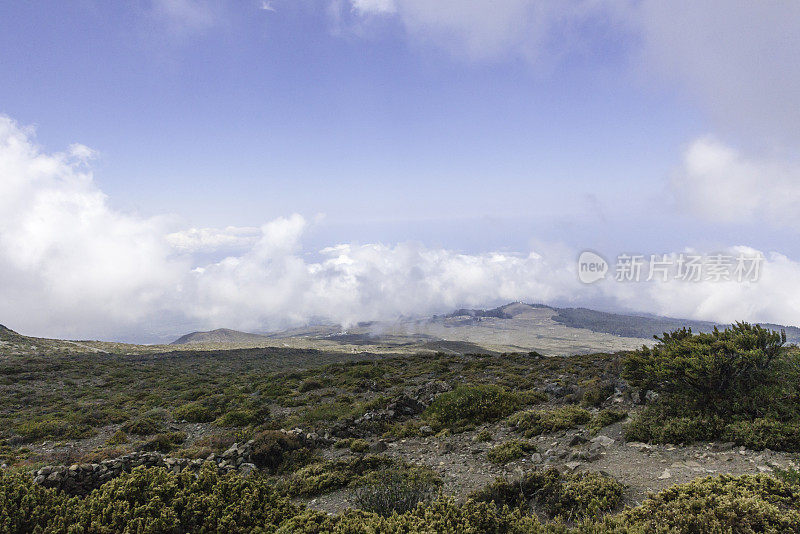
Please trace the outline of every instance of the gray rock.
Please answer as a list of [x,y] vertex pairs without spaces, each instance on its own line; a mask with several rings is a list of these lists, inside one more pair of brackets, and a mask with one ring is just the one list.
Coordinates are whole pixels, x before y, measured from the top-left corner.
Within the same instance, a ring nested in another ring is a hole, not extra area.
[[369,448],[369,452],[374,453],[379,453],[383,452],[387,450],[387,444],[383,441],[381,440],[374,443],[370,444]]

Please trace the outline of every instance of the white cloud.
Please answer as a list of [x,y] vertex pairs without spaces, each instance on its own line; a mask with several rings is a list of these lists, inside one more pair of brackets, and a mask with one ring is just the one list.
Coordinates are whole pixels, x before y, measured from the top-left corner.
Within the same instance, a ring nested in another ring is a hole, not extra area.
[[747,158],[734,149],[711,137],[704,137],[694,141],[686,151],[681,169],[673,176],[672,189],[678,202],[702,218],[721,222],[743,224],[765,221],[775,225],[784,225],[795,229],[800,222],[800,213],[796,210],[800,202],[800,166],[783,158]]
[[[606,50],[609,42],[627,52],[635,69],[662,87],[665,80],[680,85],[711,114],[720,129],[752,136],[750,140],[772,146],[800,142],[800,70],[796,67],[800,49],[800,33],[796,30],[800,17],[800,2],[784,1],[760,2],[721,0],[664,2],[660,0],[622,0],[611,2],[592,0],[507,0],[496,2],[477,0],[350,0],[351,10],[358,15],[393,14],[411,41],[435,45],[462,57],[480,60],[519,57],[533,61],[552,60],[571,52],[587,54],[598,48]],[[355,21],[360,28],[364,21]]]
[[396,10],[396,6],[394,0],[352,0],[352,9],[360,14],[383,14],[394,13]]
[[[166,317],[182,329],[221,327],[248,329],[278,328],[322,317],[345,323],[447,311],[464,306],[482,306],[517,300],[581,305],[601,301],[630,309],[680,316],[725,321],[744,319],[800,324],[800,287],[800,264],[778,254],[768,254],[761,281],[751,284],[713,283],[622,284],[610,280],[589,286],[580,284],[575,271],[576,252],[559,245],[539,246],[537,252],[468,254],[411,243],[369,244],[339,243],[324,249],[312,260],[302,242],[309,223],[299,214],[275,219],[259,228],[193,229],[177,231],[167,218],[145,218],[114,211],[86,168],[86,150],[47,154],[33,144],[31,131],[0,117],[0,281],[0,323],[33,335],[92,337],[128,336],[148,330]],[[191,256],[192,251],[208,252],[222,247],[242,249],[212,264]],[[730,161],[711,150],[713,157],[698,156],[695,165],[703,173],[716,168],[715,160]]]
[[210,0],[153,0],[152,6],[153,14],[170,28],[174,32],[180,34],[192,33],[208,29],[216,23],[218,16],[216,10],[218,6]]
[[568,2],[553,0],[506,0],[502,2],[487,2],[480,0],[438,0],[434,2],[427,0],[350,0],[350,5],[355,13],[363,16],[395,14],[412,40],[433,43],[457,55],[479,60],[485,60],[512,55],[517,55],[536,61],[541,60],[543,51],[558,54],[570,48],[577,42],[582,40],[578,28],[587,18],[600,15],[606,8],[594,0],[575,0]]
[[215,252],[221,250],[244,250],[251,247],[258,239],[260,235],[260,229],[252,227],[239,227],[229,226],[223,229],[211,228],[192,228],[171,233],[166,236],[167,242],[177,250],[188,253],[203,252]]
[[7,117],[0,116],[0,278],[3,282],[0,300],[0,314],[6,321],[32,330],[62,333],[86,331],[86,324],[97,324],[100,331],[115,323],[126,324],[145,318],[160,304],[163,294],[179,283],[184,264],[169,257],[171,249],[163,238],[165,222],[159,219],[146,219],[119,213],[109,208],[105,195],[93,184],[91,174],[81,170],[88,150],[74,147],[68,153],[44,154],[31,141],[32,131],[19,127]]

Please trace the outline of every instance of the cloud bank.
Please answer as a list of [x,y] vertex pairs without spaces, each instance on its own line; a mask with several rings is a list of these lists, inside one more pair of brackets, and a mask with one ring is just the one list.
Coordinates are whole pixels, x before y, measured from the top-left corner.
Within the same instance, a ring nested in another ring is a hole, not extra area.
[[[304,250],[303,237],[310,223],[300,215],[278,218],[258,228],[182,229],[172,217],[143,217],[116,211],[93,181],[89,164],[94,152],[78,144],[61,153],[45,153],[35,145],[32,131],[0,116],[0,289],[0,322],[30,335],[111,338],[145,332],[161,319],[198,328],[230,327],[253,330],[285,327],[323,318],[344,323],[447,311],[464,306],[482,306],[517,300],[581,305],[601,301],[622,308],[677,316],[725,321],[744,319],[800,324],[800,299],[785,296],[800,293],[800,265],[780,254],[770,253],[758,283],[649,283],[625,284],[608,280],[589,286],[579,283],[575,268],[578,252],[554,243],[521,253],[495,252],[468,254],[411,243],[383,244],[336,243],[320,251]],[[696,176],[716,176],[719,166],[737,166],[737,159],[710,141],[689,151],[686,166]],[[218,261],[202,260],[204,252],[238,250]]]

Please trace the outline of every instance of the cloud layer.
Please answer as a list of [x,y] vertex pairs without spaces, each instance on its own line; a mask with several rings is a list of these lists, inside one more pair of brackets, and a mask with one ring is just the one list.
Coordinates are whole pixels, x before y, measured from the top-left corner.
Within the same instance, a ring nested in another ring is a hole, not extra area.
[[[169,321],[175,329],[228,327],[254,330],[285,327],[323,318],[348,324],[356,321],[441,312],[464,306],[481,306],[517,300],[581,305],[600,301],[621,308],[679,316],[727,321],[745,319],[800,324],[800,299],[786,298],[787,290],[800,288],[800,265],[779,254],[768,254],[761,281],[752,284],[659,282],[628,284],[608,280],[589,286],[579,283],[574,265],[579,252],[555,244],[541,247],[536,252],[467,254],[410,243],[386,244],[335,244],[311,255],[302,246],[309,222],[299,214],[276,219],[259,228],[179,229],[171,217],[148,218],[115,211],[93,181],[89,166],[92,150],[76,144],[63,153],[44,153],[34,144],[32,132],[1,116],[0,125],[0,319],[2,323],[32,335],[83,337],[128,337],[150,331],[158,321]],[[738,165],[736,157],[710,140],[689,150],[686,166],[694,181]],[[217,250],[236,251],[218,261],[203,260],[203,254]]]

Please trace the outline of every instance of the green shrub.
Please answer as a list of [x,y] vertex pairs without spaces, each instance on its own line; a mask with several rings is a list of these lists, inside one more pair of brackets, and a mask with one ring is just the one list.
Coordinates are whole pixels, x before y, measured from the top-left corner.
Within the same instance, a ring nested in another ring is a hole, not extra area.
[[150,451],[155,451],[165,453],[169,452],[176,448],[186,440],[186,434],[182,432],[171,432],[158,434],[141,446],[141,450]]
[[439,477],[429,469],[405,464],[394,459],[382,456],[368,455],[343,459],[326,461],[310,464],[298,470],[289,477],[284,484],[284,489],[287,494],[293,496],[312,496],[327,493],[345,487],[357,487],[378,481],[376,473],[381,473],[387,470],[397,471],[400,475],[429,484],[440,485],[441,481]]
[[572,405],[567,405],[562,407],[518,412],[509,417],[509,423],[514,430],[521,432],[528,438],[541,434],[572,428],[576,426],[588,423],[592,418],[591,413],[585,409]]
[[724,427],[724,422],[721,418],[713,416],[693,415],[678,417],[663,416],[657,409],[648,409],[635,416],[625,428],[625,440],[634,441],[681,444],[687,444],[697,441],[709,441],[721,434]]
[[142,416],[127,422],[122,425],[121,429],[126,433],[144,436],[163,432],[166,427],[165,427],[163,415],[157,412],[148,412]]
[[517,395],[498,386],[485,385],[459,386],[455,390],[438,395],[422,415],[435,429],[448,428],[455,431],[480,423],[496,421],[514,412],[519,406],[521,402]]
[[300,383],[299,388],[298,386],[298,391],[302,393],[320,389],[324,387],[323,383],[319,380],[311,378],[309,378]]
[[16,427],[16,432],[27,442],[32,442],[47,438],[66,439],[78,439],[89,437],[94,434],[94,430],[88,425],[60,419],[44,419],[25,422]]
[[766,448],[784,451],[800,452],[800,423],[780,421],[769,418],[759,418],[751,421],[738,421],[728,425],[722,434],[725,439],[746,447],[759,450]]
[[628,414],[625,410],[603,409],[594,415],[589,425],[589,428],[592,434],[598,433],[600,429],[620,421],[626,418]]
[[651,348],[645,347],[628,355],[623,363],[623,375],[633,386],[670,396],[691,407],[721,415],[732,413],[740,403],[740,397],[751,395],[755,389],[776,381],[775,369],[782,346],[786,341],[785,332],[778,333],[745,323],[737,323],[731,327],[721,331],[715,328],[712,333],[692,334],[691,329],[678,330],[655,338],[660,342]]
[[400,514],[414,510],[419,503],[428,500],[434,495],[437,485],[428,479],[412,476],[406,473],[395,470],[384,470],[375,474],[367,484],[357,489],[354,498],[355,503],[360,509],[386,517],[396,513]]
[[254,440],[251,457],[256,466],[266,469],[274,474],[289,465],[301,463],[310,456],[310,451],[299,437],[292,434],[285,433],[280,431],[269,430],[257,434]]
[[487,456],[489,461],[497,465],[503,465],[514,460],[521,458],[536,450],[535,446],[531,443],[519,440],[512,440],[503,443],[489,450]]
[[250,425],[257,425],[263,423],[269,419],[269,409],[265,407],[261,409],[236,409],[230,410],[225,413],[214,422],[219,426],[228,427],[242,427]]
[[234,475],[220,476],[208,465],[198,476],[188,473],[174,474],[162,468],[139,468],[105,484],[85,498],[69,497],[63,492],[33,484],[29,477],[0,471],[0,533],[25,534],[35,532],[149,533],[186,532],[272,532],[284,521],[299,514],[301,509],[285,498],[278,496],[267,481],[253,477],[245,478]]
[[216,411],[198,401],[194,401],[181,405],[173,411],[173,416],[178,420],[183,420],[194,423],[201,423],[210,422],[216,419],[217,415]]
[[128,443],[129,441],[127,434],[121,430],[117,430],[106,442],[106,446],[114,446]]
[[493,440],[493,435],[488,429],[484,429],[477,433],[475,437],[475,441],[480,442],[488,442]]
[[354,439],[349,446],[350,451],[356,453],[365,453],[369,451],[369,443],[364,440],[360,439]]
[[800,532],[800,494],[797,487],[766,475],[740,476],[723,475],[698,479],[687,484],[677,485],[648,498],[640,506],[626,511],[606,523],[607,530],[630,532],[682,533],[687,532],[705,533],[730,532],[739,534],[769,532],[775,533]]
[[623,486],[611,477],[598,473],[561,474],[555,468],[544,471],[535,471],[527,473],[520,479],[512,481],[498,479],[492,484],[474,493],[470,497],[478,501],[492,502],[499,506],[522,507],[533,505],[550,518],[560,517],[569,520],[585,517],[596,517],[613,510],[620,505],[623,494]]
[[604,382],[597,380],[592,380],[585,388],[582,398],[582,403],[587,406],[598,407],[615,392],[615,388],[613,384],[609,382]]

